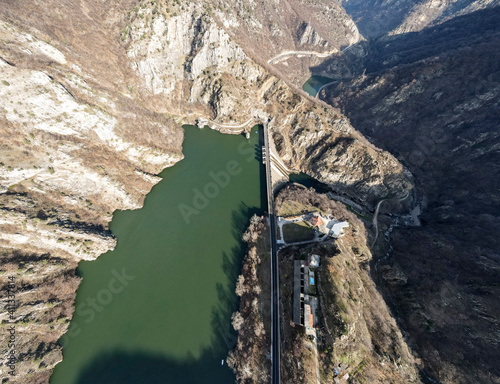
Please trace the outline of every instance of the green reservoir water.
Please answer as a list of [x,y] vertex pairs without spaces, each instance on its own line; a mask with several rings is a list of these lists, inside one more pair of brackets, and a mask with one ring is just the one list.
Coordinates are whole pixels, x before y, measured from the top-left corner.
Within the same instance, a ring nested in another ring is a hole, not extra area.
[[289,174],[289,181],[300,184],[308,188],[313,188],[319,193],[326,193],[332,191],[327,184],[321,182],[304,173],[297,174]]
[[234,376],[225,363],[221,366],[235,340],[229,318],[239,304],[233,291],[245,249],[240,239],[253,213],[261,214],[265,205],[264,172],[258,154],[261,138],[254,127],[249,141],[242,136],[223,135],[207,128],[186,127],[183,152],[185,159],[161,173],[162,181],[148,194],[143,208],[135,211],[116,211],[110,227],[118,240],[116,249],[91,262],[80,262],[78,273],[84,278],[77,292],[76,310],[68,332],[61,340],[64,358],[52,375],[51,384],[205,383],[214,384],[234,383]]
[[305,82],[302,88],[303,90],[313,97],[317,97],[316,96],[320,88],[324,85],[329,83],[333,81],[334,80],[329,78],[318,76],[312,76]]

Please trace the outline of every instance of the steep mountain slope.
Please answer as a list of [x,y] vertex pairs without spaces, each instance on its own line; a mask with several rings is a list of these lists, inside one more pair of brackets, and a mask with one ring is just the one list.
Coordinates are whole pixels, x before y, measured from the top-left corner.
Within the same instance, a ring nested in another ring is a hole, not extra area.
[[[379,254],[389,253],[377,263],[380,278],[385,284],[388,297],[409,335],[410,343],[425,361],[427,373],[444,383],[492,383],[500,381],[500,373],[496,361],[500,352],[498,331],[500,314],[498,283],[500,267],[498,234],[500,230],[499,178],[500,148],[499,122],[500,60],[500,7],[472,13],[417,33],[381,38],[365,47],[368,57],[355,63],[354,76],[326,87],[321,97],[346,112],[353,124],[376,143],[397,156],[415,176],[422,199],[421,227],[399,229],[388,216],[383,220],[391,240],[391,248],[379,241]],[[402,286],[390,278],[396,271],[406,276],[407,282]],[[391,202],[382,204],[382,211],[391,212]]]
[[372,38],[381,36],[387,34],[398,34],[419,31],[426,27],[435,25],[462,15],[468,14],[481,9],[494,7],[499,4],[499,0],[455,0],[451,1],[445,0],[405,0],[401,1],[389,0],[342,0],[341,3],[349,14],[353,19],[363,35],[367,38]]
[[[295,1],[283,0],[277,3],[259,2],[246,3],[232,0],[218,0],[195,5],[191,3],[181,5],[162,1],[146,2],[141,3],[130,12],[121,33],[124,41],[137,40],[138,37],[145,39],[149,36],[149,29],[154,34],[158,33],[164,23],[168,36],[168,47],[175,55],[188,49],[194,55],[200,46],[180,46],[197,34],[207,31],[224,30],[225,39],[229,38],[237,43],[254,62],[287,82],[292,82],[299,87],[309,74],[309,66],[320,64],[329,53],[339,52],[341,48],[359,41],[361,37],[354,23],[339,4],[326,1]],[[177,39],[173,31],[180,28],[186,28],[191,22],[193,25],[188,38],[184,37],[182,43]],[[221,53],[216,35],[212,35],[211,48],[215,48],[215,52]],[[155,35],[153,44],[157,44],[161,40],[161,36]],[[195,9],[198,14],[194,13],[192,19],[191,14]]]
[[[81,26],[62,22],[50,24],[50,12],[69,12],[62,3],[61,8],[33,9],[37,3],[1,5],[2,20],[0,24],[0,130],[2,139],[0,155],[0,195],[1,227],[0,231],[1,291],[6,294],[10,276],[15,278],[16,306],[14,313],[16,374],[9,382],[47,382],[52,368],[61,358],[61,348],[56,341],[65,332],[73,312],[73,305],[79,278],[75,276],[76,263],[82,259],[93,259],[115,246],[115,240],[107,228],[114,209],[134,209],[141,206],[144,196],[159,179],[152,175],[181,159],[182,132],[171,119],[144,109],[138,99],[132,104],[122,77],[115,77],[109,69],[115,59],[112,55],[99,52],[99,38],[82,37],[71,46],[57,40],[58,35],[73,40],[71,35],[84,32]],[[8,314],[2,310],[2,364],[9,351]],[[94,28],[98,20],[84,17],[74,7],[75,23],[87,20],[86,28]],[[2,368],[2,379],[8,379],[8,370],[5,364]],[[25,30],[29,25],[44,28],[46,33],[31,27],[29,32]],[[78,53],[79,43],[82,50],[90,50],[84,55]],[[19,22],[10,18],[17,10]],[[141,126],[140,132],[134,131],[133,126]]]
[[289,213],[290,207],[299,212],[305,209],[318,209],[332,214],[336,219],[349,221],[350,226],[344,235],[336,240],[286,248],[280,251],[280,293],[282,297],[283,334],[282,383],[317,383],[315,371],[315,356],[303,328],[292,324],[293,296],[293,263],[313,253],[321,257],[321,263],[315,274],[318,300],[317,329],[318,361],[321,383],[369,383],[378,384],[421,383],[419,365],[371,277],[369,264],[372,257],[369,247],[369,237],[364,222],[342,204],[329,199],[326,195],[292,185],[280,191],[275,199],[278,214]]
[[[266,4],[221,3],[119,2],[53,0],[48,2],[3,0],[0,9],[0,128],[3,140],[0,155],[1,263],[0,288],[6,292],[10,276],[16,277],[18,303],[13,318],[17,334],[15,383],[47,382],[52,367],[63,358],[57,340],[67,330],[78,280],[74,271],[79,259],[92,259],[115,246],[108,226],[113,210],[140,208],[145,195],[158,179],[155,175],[162,169],[182,159],[182,123],[197,123],[230,133],[238,133],[265,119],[271,119],[270,128],[287,163],[297,170],[311,173],[352,198],[360,196],[373,203],[388,195],[401,196],[413,187],[411,176],[394,157],[367,142],[338,111],[322,103],[296,93],[286,84],[305,72],[303,66],[285,76],[265,62],[283,49],[335,49],[358,40],[357,31],[342,8],[325,3],[289,1],[280,5],[283,13]],[[3,326],[0,349],[8,354],[8,328]],[[336,19],[335,28],[324,28],[320,21]],[[0,314],[2,322],[8,322],[8,312]]]

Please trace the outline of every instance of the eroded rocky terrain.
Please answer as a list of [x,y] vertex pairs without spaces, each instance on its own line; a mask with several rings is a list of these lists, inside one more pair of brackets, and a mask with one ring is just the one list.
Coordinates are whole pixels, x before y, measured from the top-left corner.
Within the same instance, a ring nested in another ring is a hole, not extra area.
[[452,1],[440,0],[395,1],[391,0],[383,1],[371,0],[367,1],[357,0],[342,0],[341,3],[356,23],[363,35],[367,38],[379,37],[386,34],[391,35],[419,31],[429,26],[433,26],[458,16],[465,15],[481,9],[493,7],[500,3],[496,0],[456,0]]
[[[341,8],[324,4],[288,3],[286,17],[266,5],[248,10],[243,4],[221,3],[216,6],[208,3],[127,2],[111,5],[93,1],[39,3],[6,1],[0,11],[0,76],[2,148],[1,156],[2,216],[2,286],[5,290],[8,276],[15,274],[19,289],[15,321],[19,338],[16,382],[42,382],[47,380],[53,367],[62,357],[57,340],[67,330],[78,280],[74,273],[78,260],[91,259],[114,247],[115,242],[107,227],[115,209],[137,209],[154,183],[160,170],[182,159],[182,123],[201,123],[228,133],[238,133],[265,119],[271,118],[271,129],[279,140],[285,140],[280,148],[292,168],[299,171],[312,172],[344,193],[353,195],[359,192],[374,201],[388,193],[399,194],[412,187],[411,178],[394,158],[372,146],[336,110],[297,94],[287,84],[289,78],[280,79],[266,67],[267,61],[285,49],[316,49],[320,52],[358,41],[359,37],[350,19]],[[337,29],[323,29],[324,36],[320,37],[314,27],[322,21],[337,19]],[[367,168],[344,178],[345,168],[367,163]],[[325,170],[316,170],[312,161],[322,158]],[[332,156],[336,156],[339,167],[327,164]],[[327,152],[319,148],[321,142],[328,143]],[[62,289],[47,289],[51,285],[62,285]],[[293,151],[285,146],[297,144]]]
[[[74,276],[78,260],[93,259],[116,244],[107,227],[115,209],[138,209],[162,169],[182,159],[182,123],[205,125],[227,133],[239,133],[264,120],[270,119],[269,128],[279,154],[290,169],[305,172],[332,187],[336,192],[372,208],[383,198],[406,199],[391,211],[406,211],[415,205],[414,177],[397,158],[368,141],[343,114],[320,100],[313,100],[297,88],[309,75],[310,67],[356,76],[365,63],[359,59],[371,49],[349,15],[339,4],[322,1],[243,2],[228,0],[196,2],[166,1],[129,1],[116,2],[51,0],[44,2],[3,0],[0,9],[0,127],[2,138],[0,157],[0,226],[1,288],[4,293],[8,276],[15,275],[19,289],[15,321],[19,339],[17,376],[9,382],[47,382],[52,368],[63,357],[57,339],[67,330],[79,277]],[[340,51],[350,45],[355,65]],[[2,354],[6,349],[7,326],[2,326]],[[496,3],[492,2],[471,2],[473,8]],[[1,320],[5,322],[7,314],[3,311]]]
[[[498,242],[496,234],[500,231],[498,190],[499,106],[499,7],[462,16],[412,35],[384,37],[367,47],[368,55],[365,61],[356,62],[365,71],[326,87],[321,97],[344,111],[351,119],[352,123],[374,142],[393,153],[415,176],[421,201],[421,227],[407,228],[396,225],[388,216],[382,219],[390,246],[381,239],[377,247],[383,257],[379,264],[380,284],[386,286],[387,297],[409,335],[411,344],[425,360],[428,372],[441,382],[486,383],[498,382],[500,373],[496,367],[498,352],[498,320],[500,313],[497,282],[499,275]],[[405,285],[392,280],[394,273],[405,275]],[[382,212],[391,213],[393,208],[390,202],[382,206]]]

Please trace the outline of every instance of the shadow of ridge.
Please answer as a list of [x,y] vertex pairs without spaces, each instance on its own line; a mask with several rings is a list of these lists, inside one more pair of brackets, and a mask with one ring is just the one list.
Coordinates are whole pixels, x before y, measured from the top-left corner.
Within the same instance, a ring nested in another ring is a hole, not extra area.
[[183,361],[169,358],[162,356],[137,352],[128,352],[120,351],[104,353],[96,357],[81,373],[76,383],[81,384],[143,384],[147,383],[178,384],[204,383],[209,384],[235,383],[235,376],[227,365],[221,366],[219,358],[209,348],[197,359],[190,357]]
[[[500,6],[475,11],[465,15],[457,16],[447,21],[437,25],[427,27],[417,32],[409,32],[393,35],[385,35],[366,41],[361,41],[352,45],[353,49],[333,54],[318,65],[309,67],[311,76],[324,76],[331,77],[331,82],[347,82],[352,80],[363,73],[371,74],[399,66],[413,63],[422,60],[441,56],[445,53],[468,46],[491,43],[494,39],[498,39],[498,25],[500,21]],[[337,75],[331,72],[330,68],[344,68],[344,71],[337,71]],[[364,56],[360,57],[357,51],[365,52]]]

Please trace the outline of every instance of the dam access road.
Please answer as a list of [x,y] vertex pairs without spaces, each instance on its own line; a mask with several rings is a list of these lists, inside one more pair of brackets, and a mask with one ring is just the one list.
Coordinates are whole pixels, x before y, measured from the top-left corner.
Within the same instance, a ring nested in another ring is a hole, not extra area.
[[268,130],[268,121],[263,124],[265,151],[266,185],[270,234],[271,272],[271,355],[272,367],[271,371],[272,379],[272,384],[281,384],[280,365],[280,323],[279,300],[279,277],[276,232],[276,219],[274,209],[274,202],[273,189],[271,175],[271,161]]

